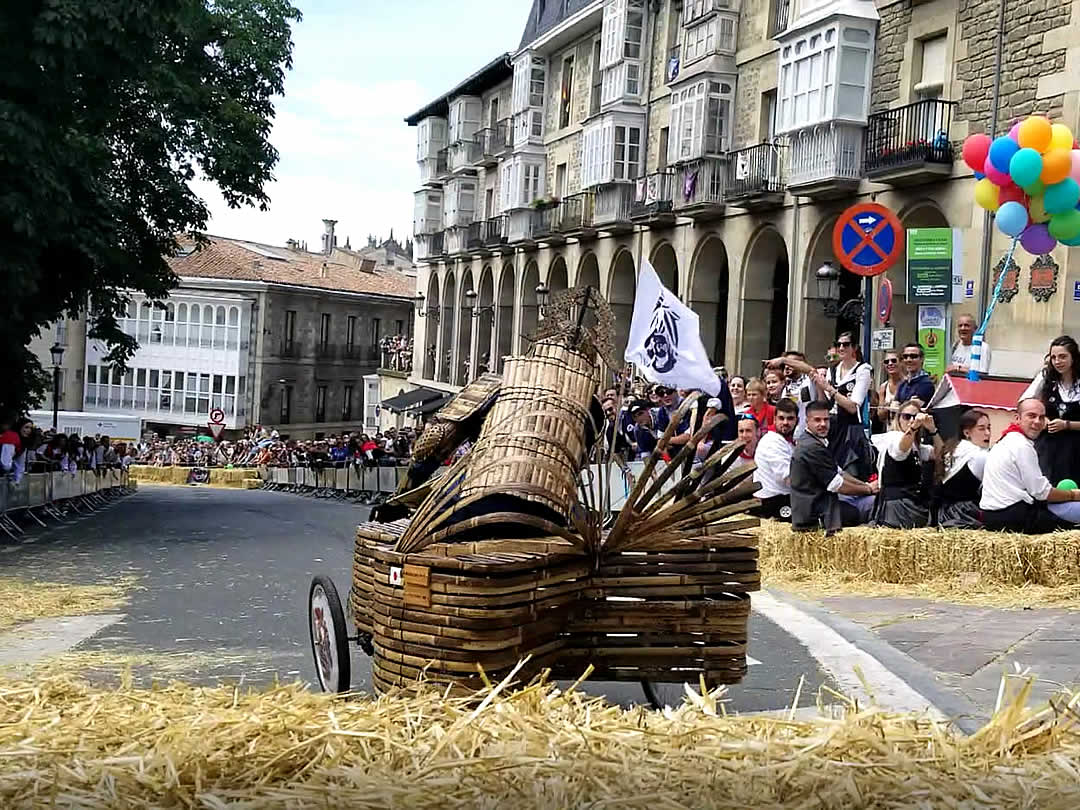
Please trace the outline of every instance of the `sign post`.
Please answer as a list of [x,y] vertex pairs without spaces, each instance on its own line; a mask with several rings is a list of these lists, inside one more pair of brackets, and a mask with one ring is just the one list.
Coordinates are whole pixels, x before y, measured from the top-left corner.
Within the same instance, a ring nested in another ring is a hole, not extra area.
[[219,443],[225,426],[224,421],[225,414],[223,410],[219,408],[215,408],[210,411],[209,418],[208,427],[214,440]]

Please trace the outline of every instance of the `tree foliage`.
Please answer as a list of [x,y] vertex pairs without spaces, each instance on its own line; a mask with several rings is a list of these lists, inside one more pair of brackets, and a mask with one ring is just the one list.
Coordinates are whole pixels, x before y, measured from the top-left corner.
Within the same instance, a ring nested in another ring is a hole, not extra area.
[[126,307],[126,288],[161,299],[177,281],[164,258],[177,250],[176,235],[205,231],[209,211],[187,184],[199,173],[217,183],[230,206],[268,206],[264,189],[279,156],[268,140],[276,97],[284,92],[284,74],[292,63],[291,26],[301,15],[287,0],[21,0],[6,4],[0,19],[0,272],[4,294],[0,299],[0,339],[9,358],[0,377],[0,420],[34,404],[45,386],[41,366],[25,346],[44,326],[64,315],[90,310],[89,335],[110,345],[109,362],[125,363],[135,349],[134,341],[120,332],[116,318]]

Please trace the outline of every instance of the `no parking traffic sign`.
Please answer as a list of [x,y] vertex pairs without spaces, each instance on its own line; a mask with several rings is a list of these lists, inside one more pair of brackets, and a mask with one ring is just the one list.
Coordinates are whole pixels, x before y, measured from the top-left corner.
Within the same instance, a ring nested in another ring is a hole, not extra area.
[[866,277],[880,275],[896,262],[904,246],[903,227],[897,218],[890,210],[876,203],[862,203],[851,206],[841,214],[833,230],[833,252],[840,263],[850,272]]

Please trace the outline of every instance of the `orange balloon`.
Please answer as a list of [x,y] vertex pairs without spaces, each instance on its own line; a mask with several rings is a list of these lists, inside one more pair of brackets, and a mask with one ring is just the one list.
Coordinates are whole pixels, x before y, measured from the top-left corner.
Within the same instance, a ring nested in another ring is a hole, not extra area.
[[1041,154],[1049,149],[1053,133],[1051,121],[1043,116],[1030,116],[1020,123],[1018,130],[1018,141],[1021,148],[1033,148]]
[[1070,175],[1072,162],[1071,157],[1071,151],[1056,149],[1052,149],[1043,154],[1043,168],[1039,178],[1047,187],[1060,182]]

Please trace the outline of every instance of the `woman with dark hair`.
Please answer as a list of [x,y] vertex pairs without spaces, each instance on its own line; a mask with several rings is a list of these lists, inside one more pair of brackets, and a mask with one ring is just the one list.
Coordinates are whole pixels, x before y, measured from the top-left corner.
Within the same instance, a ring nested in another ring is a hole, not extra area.
[[728,379],[728,385],[736,415],[746,412],[750,408],[746,395],[746,379],[740,375],[734,375]]
[[[902,404],[889,432],[873,437],[878,450],[878,472],[880,487],[872,521],[875,525],[892,528],[907,529],[925,527],[929,522],[928,496],[924,486],[924,464],[930,461],[934,448],[940,448],[941,440],[931,414],[922,412],[919,400],[909,399]],[[934,447],[921,443],[922,433],[934,437]]]
[[943,528],[978,528],[982,525],[979,515],[979,504],[983,474],[990,443],[990,418],[985,412],[975,409],[969,409],[962,414],[959,420],[959,437],[947,440],[935,462],[935,482],[938,492],[938,525]]
[[838,361],[818,382],[818,387],[832,403],[829,448],[839,467],[857,479],[866,480],[872,472],[873,452],[866,433],[870,426],[869,410],[873,371],[872,367],[864,362],[851,332],[845,332],[838,336],[835,345]]
[[1037,398],[1042,400],[1046,408],[1047,428],[1035,443],[1042,471],[1055,487],[1063,479],[1080,479],[1080,371],[1080,347],[1072,337],[1067,335],[1056,338],[1051,342],[1045,365],[1019,400]]

